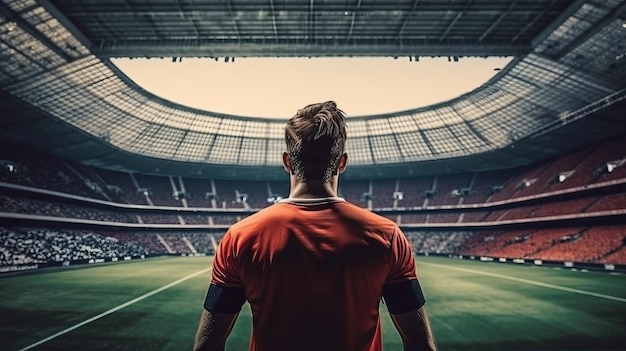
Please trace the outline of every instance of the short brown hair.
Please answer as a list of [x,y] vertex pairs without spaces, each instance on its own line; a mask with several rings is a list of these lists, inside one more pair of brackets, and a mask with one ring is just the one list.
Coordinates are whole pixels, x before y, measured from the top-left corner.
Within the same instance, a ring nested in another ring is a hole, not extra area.
[[312,104],[300,109],[289,121],[285,129],[285,138],[288,154],[291,161],[292,172],[298,181],[316,181],[329,182],[332,176],[337,174],[339,161],[344,152],[346,136],[346,117],[344,112],[338,108],[334,100],[321,103]]

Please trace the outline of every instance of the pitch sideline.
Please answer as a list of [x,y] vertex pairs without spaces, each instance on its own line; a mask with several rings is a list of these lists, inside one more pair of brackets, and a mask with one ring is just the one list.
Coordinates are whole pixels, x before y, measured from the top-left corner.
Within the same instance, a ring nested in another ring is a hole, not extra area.
[[131,305],[167,289],[212,269],[212,267],[207,268],[186,276],[147,293],[124,303],[108,310],[104,312],[56,333],[35,343],[18,350],[21,351],[26,351],[58,337],[76,329],[99,319],[115,312]]
[[585,295],[621,302],[626,303],[626,298],[624,298],[608,295],[572,288],[535,281],[493,273],[464,268],[447,266],[447,265],[438,264],[426,262],[419,262],[418,265],[430,265],[454,270],[477,274],[489,276],[528,284],[538,286]]

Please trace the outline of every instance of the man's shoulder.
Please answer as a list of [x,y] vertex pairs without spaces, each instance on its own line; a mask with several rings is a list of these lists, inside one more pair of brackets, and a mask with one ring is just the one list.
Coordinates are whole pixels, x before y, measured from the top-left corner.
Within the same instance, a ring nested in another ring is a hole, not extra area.
[[285,207],[280,204],[272,204],[240,220],[231,226],[231,229],[237,229],[266,222],[271,222],[275,220],[279,217],[285,216],[288,211]]
[[347,202],[342,205],[342,215],[355,228],[360,228],[361,231],[369,233],[377,233],[389,240],[398,230],[397,223],[388,218],[352,203]]
[[[231,226],[231,231],[237,231],[250,229],[254,228],[259,229],[264,226],[271,225],[275,226],[278,223],[284,223],[288,222],[294,218],[299,210],[299,206],[289,202],[283,202],[274,204],[264,208],[253,214],[239,221]],[[336,208],[336,214],[346,218],[351,218],[356,222],[358,222],[365,226],[376,226],[381,228],[392,228],[396,226],[395,222],[388,218],[352,203],[341,199],[341,201],[332,201],[321,204],[322,207],[331,206]],[[321,205],[319,204],[307,204],[310,206]]]
[[343,205],[346,211],[353,213],[353,215],[358,216],[363,220],[367,220],[372,221],[389,224],[395,225],[395,222],[388,218],[374,212],[366,208],[361,207],[355,204],[346,201]]

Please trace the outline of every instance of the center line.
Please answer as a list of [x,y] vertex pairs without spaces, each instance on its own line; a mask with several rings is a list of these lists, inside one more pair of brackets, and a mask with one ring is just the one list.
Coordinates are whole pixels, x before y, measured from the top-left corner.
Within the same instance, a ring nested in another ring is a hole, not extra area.
[[575,293],[585,295],[617,301],[626,303],[626,298],[617,297],[588,291],[561,286],[545,283],[519,278],[502,275],[499,274],[481,271],[463,268],[455,267],[439,264],[425,262],[421,262],[417,265],[430,265],[460,271],[483,275],[519,282],[553,289]]
[[18,350],[23,351],[31,349],[53,339],[65,334],[78,328],[115,312],[140,301],[185,281],[196,276],[211,270],[211,267],[206,269],[193,273],[175,281],[154,290],[106,311],[102,313],[54,334],[35,343]]

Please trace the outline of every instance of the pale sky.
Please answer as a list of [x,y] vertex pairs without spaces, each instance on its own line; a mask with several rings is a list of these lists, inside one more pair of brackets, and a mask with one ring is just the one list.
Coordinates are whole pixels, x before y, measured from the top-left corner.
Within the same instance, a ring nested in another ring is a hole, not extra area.
[[181,62],[172,62],[172,58],[156,59],[111,59],[114,63],[136,83],[156,95],[180,104],[209,111],[252,117],[290,118],[300,108],[312,103],[334,100],[348,116],[372,115],[406,110],[426,106],[451,99],[477,88],[499,72],[494,69],[504,68],[512,58],[462,58],[457,62],[448,62],[448,58],[420,58],[420,62],[410,62],[407,56],[396,58],[238,58],[233,62],[216,61],[209,58],[183,58]]

